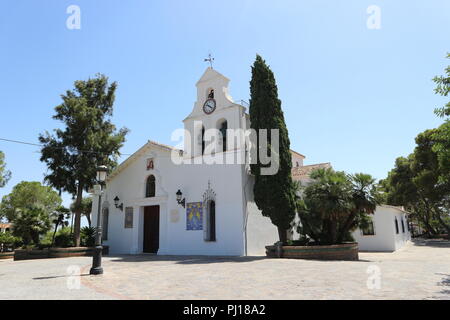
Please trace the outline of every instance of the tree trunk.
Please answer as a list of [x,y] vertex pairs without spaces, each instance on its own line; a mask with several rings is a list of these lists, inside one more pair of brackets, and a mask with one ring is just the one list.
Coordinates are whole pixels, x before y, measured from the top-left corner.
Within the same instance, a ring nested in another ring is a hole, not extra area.
[[73,237],[73,231],[74,219],[74,215],[72,211],[71,214],[71,234]]
[[438,233],[431,225],[430,222],[431,217],[432,219],[433,214],[432,210],[426,199],[422,197],[422,200],[425,206],[425,210],[424,221],[425,225],[427,228],[430,234],[434,235]]
[[57,226],[58,228],[59,220],[55,225],[55,229],[53,234],[51,246],[52,248],[54,245],[55,237],[57,230]]
[[74,243],[76,247],[80,247],[80,235],[81,215],[81,210],[82,212],[81,203],[82,199],[83,187],[80,183],[78,186],[77,195],[77,197],[75,203],[75,212],[74,233]]
[[345,222],[338,231],[337,240],[338,244],[339,243],[343,242],[345,236],[353,225],[355,221],[355,215],[357,215],[353,212],[351,213],[350,213]]
[[279,227],[277,227],[280,241],[284,244],[283,245],[287,244],[287,230],[283,228]]
[[422,200],[426,208],[422,209],[421,207],[413,206],[413,207],[417,221],[421,221],[423,224],[425,228],[425,234],[430,235],[436,234],[436,232],[433,228],[429,222],[428,206],[427,205],[426,201]]
[[447,232],[450,236],[450,226],[444,222],[440,214],[440,210],[436,208],[434,209],[435,215],[437,219],[441,225]]
[[334,214],[331,218],[330,225],[330,232],[331,244],[336,244],[337,242],[337,222],[334,216]]
[[91,218],[90,213],[86,213],[85,215],[88,222],[89,227],[91,227]]

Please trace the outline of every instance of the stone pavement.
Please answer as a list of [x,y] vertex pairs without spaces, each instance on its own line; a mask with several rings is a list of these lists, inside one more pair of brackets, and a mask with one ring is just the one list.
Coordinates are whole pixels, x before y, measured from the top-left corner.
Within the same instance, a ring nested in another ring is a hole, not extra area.
[[92,257],[82,257],[20,261],[0,260],[0,299],[315,299],[450,299],[450,241],[427,240],[411,243],[394,253],[360,253],[360,261],[320,261],[281,259],[268,259],[264,257],[215,257],[193,256],[161,256],[143,255],[104,257],[103,262],[105,274],[100,276],[92,276],[88,275]]

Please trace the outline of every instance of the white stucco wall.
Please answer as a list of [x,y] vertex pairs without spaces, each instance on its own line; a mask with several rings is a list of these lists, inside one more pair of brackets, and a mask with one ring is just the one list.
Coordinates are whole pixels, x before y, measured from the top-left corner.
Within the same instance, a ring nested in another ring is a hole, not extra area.
[[[242,180],[240,166],[236,165],[183,165],[177,166],[167,159],[170,153],[151,148],[138,159],[121,172],[111,181],[107,184],[103,204],[109,208],[109,217],[108,240],[103,243],[110,245],[110,253],[141,253],[143,248],[143,214],[145,206],[160,205],[160,241],[158,254],[181,254],[226,255],[244,255],[242,189],[240,184]],[[203,194],[208,187],[208,180],[216,195],[216,242],[205,241],[203,231],[186,230],[186,209],[177,204],[175,193],[180,189],[187,202],[203,202]],[[145,198],[145,181],[150,173],[156,176],[156,196],[152,198]],[[124,228],[125,207],[134,207],[134,215],[133,228]],[[155,160],[155,169],[146,171],[146,160],[152,156]],[[124,206],[123,212],[115,208],[113,200],[117,195]],[[96,225],[96,214],[92,222]]]
[[249,175],[246,185],[247,211],[246,227],[247,253],[248,256],[265,256],[265,246],[274,244],[275,242],[279,241],[278,230],[272,223],[269,217],[264,217],[259,209],[258,209],[253,197],[254,177]]
[[[364,251],[394,251],[400,249],[407,241],[411,239],[410,232],[408,231],[405,212],[397,208],[389,206],[377,206],[375,213],[371,216],[374,224],[375,235],[362,235],[360,228],[353,232],[353,236],[358,243],[359,250]],[[395,217],[397,217],[399,225],[399,234],[396,234],[395,225]],[[401,221],[402,217],[404,219],[405,227],[405,232],[402,232]]]
[[[149,143],[133,157],[134,161],[126,161],[127,166],[122,165],[107,183],[103,205],[109,208],[109,221],[108,240],[104,243],[110,245],[110,253],[141,253],[143,249],[143,224],[144,206],[160,205],[159,254],[196,255],[245,255],[244,223],[246,207],[243,189],[245,171],[243,163],[205,164],[204,160],[209,155],[201,156],[201,141],[198,136],[201,131],[195,132],[194,127],[199,126],[198,121],[207,129],[218,128],[221,121],[226,120],[229,129],[246,129],[245,108],[233,103],[228,93],[228,79],[209,67],[197,84],[197,99],[191,112],[184,122],[184,127],[190,134],[192,139],[184,139],[185,147],[183,158],[190,163],[178,165],[171,160],[171,150]],[[203,202],[203,195],[208,188],[208,182],[215,194],[216,214],[216,241],[204,241],[204,230],[186,230],[186,209],[177,203],[175,194],[179,188],[187,202]],[[203,112],[202,107],[210,89],[214,89],[216,104],[216,110],[211,114],[207,115]],[[144,198],[146,179],[151,173],[156,177],[156,196],[152,198]],[[243,155],[242,145],[233,146],[229,138],[227,152],[222,153],[222,148],[218,149],[216,154],[233,158],[238,154]],[[125,207],[134,207],[134,215],[133,228],[124,229]],[[113,200],[118,195],[124,207],[123,212],[115,208]],[[146,170],[147,158],[154,158],[154,170]],[[96,223],[96,215],[92,222]],[[191,145],[196,147],[193,152]]]

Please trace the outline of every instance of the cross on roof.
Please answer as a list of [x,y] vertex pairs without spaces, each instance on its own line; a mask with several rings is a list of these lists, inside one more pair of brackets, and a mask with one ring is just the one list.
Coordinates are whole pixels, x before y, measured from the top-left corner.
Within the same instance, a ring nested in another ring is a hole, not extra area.
[[209,62],[210,63],[210,67],[213,68],[212,63],[214,60],[214,59],[211,54],[210,52],[207,59],[206,57],[204,60],[205,62]]

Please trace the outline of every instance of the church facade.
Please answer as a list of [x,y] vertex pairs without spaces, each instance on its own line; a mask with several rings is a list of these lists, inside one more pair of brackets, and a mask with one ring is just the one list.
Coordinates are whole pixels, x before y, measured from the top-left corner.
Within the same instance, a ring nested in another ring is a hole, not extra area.
[[[178,134],[184,144],[176,148],[149,141],[115,169],[108,177],[101,201],[103,243],[109,245],[111,253],[126,254],[153,253],[163,255],[264,255],[266,246],[278,241],[277,230],[268,217],[262,217],[253,200],[253,180],[248,162],[248,148],[245,138],[245,131],[250,128],[249,117],[244,106],[233,101],[228,91],[229,79],[212,68],[208,68],[197,83],[197,99],[191,113],[183,120],[185,129]],[[307,177],[293,174],[301,172],[304,156],[292,151],[293,175],[298,180]],[[93,196],[92,216],[93,226],[97,224],[98,196]],[[213,141],[206,146],[205,141]]]

